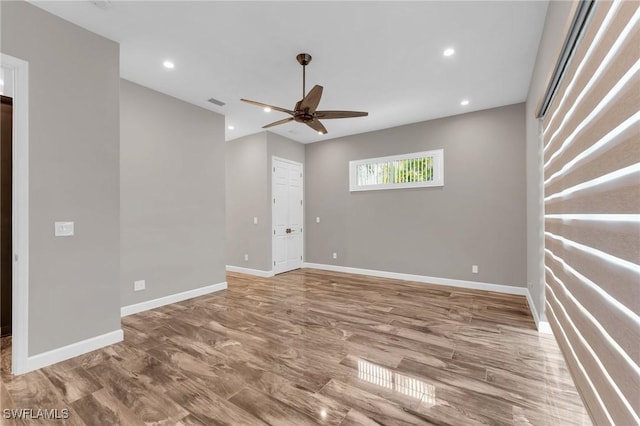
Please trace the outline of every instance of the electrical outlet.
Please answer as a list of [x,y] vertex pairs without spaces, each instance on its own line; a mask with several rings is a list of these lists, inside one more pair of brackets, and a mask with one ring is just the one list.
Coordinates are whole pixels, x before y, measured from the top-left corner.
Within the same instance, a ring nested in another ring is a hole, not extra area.
[[55,222],[54,224],[54,228],[55,230],[54,235],[57,237],[64,237],[73,236],[74,234],[74,222]]
[[316,223],[320,223],[320,217],[316,217]]
[[334,258],[332,259],[337,259],[337,254],[335,251],[332,256]]
[[146,286],[146,284],[145,280],[137,280],[139,281],[134,281],[134,291],[140,291],[145,290]]
[[247,254],[244,255],[244,260],[247,261],[249,260],[249,255]]
[[478,265],[472,265],[472,273],[477,274],[478,272]]
[[258,223],[258,217],[254,217],[253,220],[254,225],[257,225]]

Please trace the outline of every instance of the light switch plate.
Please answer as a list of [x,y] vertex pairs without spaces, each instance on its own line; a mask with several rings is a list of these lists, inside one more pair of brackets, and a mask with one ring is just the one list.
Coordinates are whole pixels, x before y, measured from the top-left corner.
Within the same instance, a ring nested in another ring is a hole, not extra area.
[[256,224],[258,224],[258,217],[254,217],[253,219],[253,223]]
[[59,237],[69,236],[73,236],[74,234],[74,222],[55,222],[55,236],[61,236]]
[[316,217],[316,223],[320,223],[320,217]]

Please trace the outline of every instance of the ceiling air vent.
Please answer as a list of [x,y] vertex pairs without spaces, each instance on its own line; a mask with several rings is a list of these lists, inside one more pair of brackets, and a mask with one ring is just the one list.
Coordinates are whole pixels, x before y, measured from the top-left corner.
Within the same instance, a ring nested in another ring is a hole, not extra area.
[[211,98],[207,100],[209,102],[216,105],[220,106],[224,106],[225,104],[225,102],[223,102],[214,98]]
[[93,1],[90,1],[92,4],[100,9],[105,10],[112,8],[112,2],[109,0],[97,0]]

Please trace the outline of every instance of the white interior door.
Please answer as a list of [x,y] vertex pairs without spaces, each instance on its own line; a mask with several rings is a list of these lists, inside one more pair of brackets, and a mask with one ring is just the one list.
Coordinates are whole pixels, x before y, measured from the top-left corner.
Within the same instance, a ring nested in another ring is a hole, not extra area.
[[302,267],[303,243],[303,165],[292,161],[272,157],[272,200],[273,242],[272,246],[273,258],[273,273],[281,273]]

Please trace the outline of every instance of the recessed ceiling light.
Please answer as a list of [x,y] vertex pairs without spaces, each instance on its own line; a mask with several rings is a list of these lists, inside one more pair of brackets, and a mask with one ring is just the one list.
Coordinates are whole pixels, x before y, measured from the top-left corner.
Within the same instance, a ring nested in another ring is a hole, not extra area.
[[271,112],[271,108],[269,107],[265,107],[264,110],[266,112]]
[[228,128],[229,130],[233,130],[236,128],[232,125],[229,125]]
[[169,69],[173,69],[175,66],[173,62],[166,60],[168,61],[164,61],[163,64],[164,67]]
[[321,131],[318,131],[319,136],[320,135],[321,135],[325,134]]
[[469,100],[465,99],[461,101],[460,104],[460,105],[465,106],[469,104]]
[[443,54],[445,57],[452,56],[455,52],[456,51],[452,48],[448,48],[444,50]]

